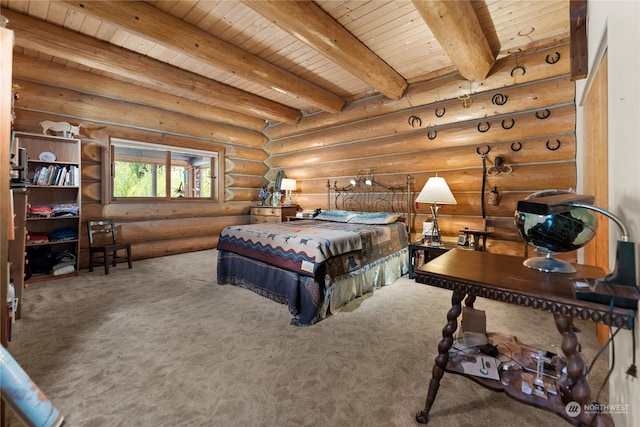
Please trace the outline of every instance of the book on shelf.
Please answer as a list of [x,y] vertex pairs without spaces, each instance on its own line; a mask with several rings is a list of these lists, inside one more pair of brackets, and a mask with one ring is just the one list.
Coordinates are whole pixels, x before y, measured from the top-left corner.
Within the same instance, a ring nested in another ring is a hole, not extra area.
[[36,168],[34,172],[34,176],[32,181],[33,185],[44,186],[77,186],[79,179],[79,168],[76,166],[56,166],[52,165],[47,167],[45,166]]

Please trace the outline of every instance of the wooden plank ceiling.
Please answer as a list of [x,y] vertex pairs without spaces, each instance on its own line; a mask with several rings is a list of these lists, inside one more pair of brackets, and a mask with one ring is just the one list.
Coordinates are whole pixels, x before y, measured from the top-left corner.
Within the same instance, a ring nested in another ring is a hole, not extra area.
[[[246,117],[263,121],[294,123],[303,115],[321,111],[337,113],[352,101],[379,94],[390,99],[400,99],[409,85],[457,72],[470,84],[481,81],[489,74],[496,59],[569,39],[569,0],[540,1],[487,0],[483,1],[397,0],[233,1],[227,0],[137,1],[133,2],[101,1],[0,0],[0,12],[9,18],[9,27],[16,31],[16,53],[119,81],[110,94],[108,85],[94,90],[98,94],[144,104],[161,99],[167,104],[206,105],[214,118],[229,124],[243,123],[228,117]],[[122,82],[139,87],[129,93],[115,90]],[[69,79],[63,85],[70,89],[86,91]],[[23,75],[18,60],[17,77],[35,79]]]

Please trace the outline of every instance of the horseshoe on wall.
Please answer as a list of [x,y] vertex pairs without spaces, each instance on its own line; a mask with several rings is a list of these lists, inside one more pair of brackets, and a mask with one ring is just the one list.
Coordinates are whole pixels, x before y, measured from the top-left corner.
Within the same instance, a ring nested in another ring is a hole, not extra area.
[[502,125],[503,129],[507,130],[512,129],[515,123],[515,121],[512,117],[510,125],[507,125],[504,119],[502,121]]
[[492,103],[495,105],[502,105],[506,104],[507,100],[508,100],[508,96],[500,93],[496,94],[492,97]]
[[550,55],[547,55],[545,60],[548,64],[552,65],[558,62],[560,58],[560,53],[556,51],[554,57],[550,57]]
[[434,140],[437,136],[437,130],[429,130],[427,134],[428,139],[430,140]]
[[513,77],[516,70],[520,69],[522,72],[522,76],[523,74],[523,77],[526,72],[525,68],[524,67],[519,65],[518,58],[518,53],[522,51],[521,50],[520,47],[518,50],[514,52],[514,54],[516,65],[511,71],[511,76]]
[[478,123],[477,128],[479,132],[483,133],[487,132],[490,128],[490,126],[491,126],[489,122],[484,122],[486,123],[486,127],[482,126],[482,123]]
[[486,151],[481,152],[480,149],[480,147],[477,147],[476,150],[477,154],[482,156],[484,157],[490,152],[491,148],[489,145],[486,145]]
[[549,109],[545,109],[545,110],[536,112],[535,115],[537,118],[542,120],[548,118],[550,115],[550,111]]
[[443,107],[440,113],[440,109],[436,108],[435,111],[435,115],[440,118],[443,117],[446,111],[447,110]]
[[546,145],[547,149],[551,151],[555,151],[559,149],[561,145],[561,141],[558,139],[556,139],[557,145],[553,147],[551,145],[550,147],[550,142],[551,141],[547,140]]
[[520,143],[519,141],[511,144],[511,150],[515,152],[520,151],[522,147],[521,141]]
[[413,115],[408,118],[408,123],[413,127],[415,127],[416,122],[418,125],[418,127],[420,127],[422,123],[420,118],[417,116]]

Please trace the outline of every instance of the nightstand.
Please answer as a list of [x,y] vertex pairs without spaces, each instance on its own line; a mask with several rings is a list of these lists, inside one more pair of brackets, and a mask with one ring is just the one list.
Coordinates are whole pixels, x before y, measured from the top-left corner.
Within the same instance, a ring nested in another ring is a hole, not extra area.
[[298,208],[297,206],[279,206],[275,207],[269,206],[253,206],[251,209],[251,223],[253,224],[270,222],[268,223],[277,223],[286,221],[288,216],[295,216]]

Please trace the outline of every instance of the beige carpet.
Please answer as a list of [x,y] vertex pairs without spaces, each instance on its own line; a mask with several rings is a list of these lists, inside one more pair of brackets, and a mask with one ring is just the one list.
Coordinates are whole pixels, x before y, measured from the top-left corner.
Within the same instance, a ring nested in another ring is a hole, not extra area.
[[[414,415],[424,404],[431,370],[450,301],[450,292],[402,279],[350,304],[346,309],[310,327],[291,326],[287,308],[239,287],[216,285],[216,250],[211,250],[134,262],[133,271],[120,264],[106,277],[100,269],[90,273],[84,271],[77,277],[34,285],[26,289],[22,320],[17,321],[9,350],[65,417],[67,427],[121,426],[415,426]],[[430,426],[563,426],[567,423],[554,414],[520,404],[499,393],[493,393],[464,378],[446,373],[431,413]],[[475,307],[486,310],[489,330],[514,334],[522,341],[560,354],[559,337],[549,313],[478,299]],[[598,348],[592,323],[578,321],[585,360],[591,360]],[[606,353],[590,376],[594,395],[601,384],[607,369]],[[10,426],[22,425],[13,417]]]

